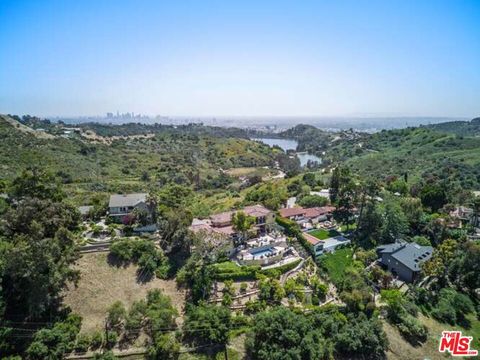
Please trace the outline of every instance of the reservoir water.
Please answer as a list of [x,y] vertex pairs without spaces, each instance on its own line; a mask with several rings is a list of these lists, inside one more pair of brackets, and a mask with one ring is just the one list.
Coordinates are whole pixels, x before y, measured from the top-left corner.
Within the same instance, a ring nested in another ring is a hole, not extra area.
[[[281,147],[284,151],[291,150],[296,151],[298,144],[297,140],[290,139],[286,139],[264,138],[254,138],[251,140],[262,142],[272,147],[275,145]],[[302,167],[306,165],[310,161],[321,163],[321,158],[317,156],[310,154],[306,152],[302,152],[300,153],[296,153],[296,155],[299,159]]]

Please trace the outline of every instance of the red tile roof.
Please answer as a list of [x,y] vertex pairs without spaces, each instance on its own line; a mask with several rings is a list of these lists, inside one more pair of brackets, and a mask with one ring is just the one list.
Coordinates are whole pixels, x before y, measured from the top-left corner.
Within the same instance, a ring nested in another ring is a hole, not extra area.
[[288,217],[304,215],[306,210],[301,207],[295,207],[293,208],[288,208],[280,209],[279,212],[282,217],[284,217],[288,218]]
[[336,210],[336,207],[330,206],[325,206],[323,207],[318,207],[317,209],[319,210],[321,215],[322,215],[326,214],[331,213]]
[[225,224],[230,223],[233,214],[238,211],[243,211],[246,215],[251,216],[258,218],[258,217],[267,216],[272,211],[261,205],[254,205],[250,206],[246,206],[245,208],[234,211],[229,211],[212,215],[210,218],[213,224]]
[[303,233],[304,238],[308,241],[307,242],[314,246],[321,242],[322,241],[318,239],[312,235],[311,235],[307,233]]
[[314,218],[323,215],[331,213],[335,210],[335,207],[329,206],[322,207],[306,208],[299,207],[280,209],[279,212],[282,217],[303,216],[307,218]]

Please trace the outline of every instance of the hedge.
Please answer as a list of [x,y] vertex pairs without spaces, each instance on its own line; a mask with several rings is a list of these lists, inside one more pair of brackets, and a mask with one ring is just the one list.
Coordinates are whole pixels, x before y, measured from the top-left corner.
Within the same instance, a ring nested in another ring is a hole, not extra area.
[[261,274],[271,277],[275,277],[287,272],[295,268],[301,261],[301,259],[299,259],[295,261],[281,266],[269,269],[263,270],[261,270]]
[[300,263],[301,259],[272,269],[261,270],[261,267],[256,265],[250,265],[238,266],[234,263],[230,261],[211,265],[215,279],[220,281],[231,280],[237,281],[246,280],[253,280],[258,279],[259,275],[264,275],[270,277],[276,277],[296,267]]
[[220,263],[212,266],[214,274],[214,278],[221,281],[228,280],[249,280],[256,279],[256,274],[260,271],[261,267],[259,266],[238,266],[231,262],[225,262],[228,264],[233,264],[237,269],[232,267],[226,268],[220,264],[226,264],[224,263]]
[[296,237],[302,246],[314,257],[314,252],[313,247],[305,238],[298,224],[294,221],[280,216],[276,216],[275,218],[278,225],[280,225],[284,230],[285,234],[292,237]]

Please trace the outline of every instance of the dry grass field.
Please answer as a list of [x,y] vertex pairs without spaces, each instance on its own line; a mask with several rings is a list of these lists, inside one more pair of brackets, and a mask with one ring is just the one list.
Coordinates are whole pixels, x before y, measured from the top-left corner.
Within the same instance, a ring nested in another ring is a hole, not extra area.
[[107,309],[114,301],[121,300],[127,309],[136,300],[144,299],[149,289],[160,289],[171,298],[172,303],[182,315],[185,302],[185,291],[177,289],[175,280],[163,280],[155,278],[145,283],[137,282],[137,266],[131,265],[127,267],[117,267],[109,265],[107,261],[107,253],[83,254],[76,266],[81,272],[77,287],[71,284],[65,294],[64,303],[83,317],[82,331],[88,332],[103,329]]
[[429,328],[429,333],[427,341],[421,346],[416,347],[407,342],[400,334],[397,329],[385,321],[384,324],[384,329],[387,335],[390,345],[386,356],[390,360],[421,360],[425,359],[436,360],[452,358],[449,354],[443,354],[438,351],[439,341],[442,331],[447,330],[461,330],[466,335],[473,336],[474,340],[472,346],[474,349],[478,349],[478,333],[480,326],[480,322],[472,316],[468,316],[473,326],[469,329],[465,329],[458,326],[452,326],[441,323],[430,317],[419,314],[420,321]]

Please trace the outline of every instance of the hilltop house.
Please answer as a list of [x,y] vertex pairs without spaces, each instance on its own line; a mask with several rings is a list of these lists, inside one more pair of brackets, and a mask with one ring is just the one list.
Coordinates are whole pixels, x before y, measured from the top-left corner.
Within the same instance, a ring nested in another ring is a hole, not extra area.
[[425,262],[431,258],[434,249],[430,246],[421,246],[415,243],[409,243],[400,241],[398,242],[377,247],[377,252],[381,265],[389,270],[393,275],[406,282],[411,283],[415,281],[420,273],[421,269],[421,264]]
[[150,210],[147,204],[147,198],[148,194],[144,193],[133,193],[131,194],[115,194],[110,196],[109,205],[109,216],[116,222],[121,222],[125,220],[136,209],[150,213]]
[[[211,231],[233,237],[235,237],[236,233],[232,224],[232,216],[236,211],[229,211],[210,216],[210,218],[204,220],[194,219],[190,228],[193,232],[197,232],[201,230]],[[274,213],[261,205],[255,205],[251,206],[246,206],[245,208],[238,210],[246,213],[246,215],[254,217],[255,219],[254,227],[258,233],[264,233],[267,231],[267,227],[274,224]]]
[[291,254],[291,249],[288,245],[286,236],[285,235],[274,232],[246,241],[244,245],[237,249],[236,258],[237,262],[242,265],[256,265],[267,266],[279,263],[283,259]]

